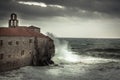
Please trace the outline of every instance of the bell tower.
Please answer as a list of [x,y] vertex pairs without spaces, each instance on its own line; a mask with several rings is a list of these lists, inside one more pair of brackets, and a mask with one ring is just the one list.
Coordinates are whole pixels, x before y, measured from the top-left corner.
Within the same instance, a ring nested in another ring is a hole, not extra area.
[[12,13],[10,17],[9,23],[9,27],[16,28],[14,27],[18,27],[18,23],[17,16],[15,13]]

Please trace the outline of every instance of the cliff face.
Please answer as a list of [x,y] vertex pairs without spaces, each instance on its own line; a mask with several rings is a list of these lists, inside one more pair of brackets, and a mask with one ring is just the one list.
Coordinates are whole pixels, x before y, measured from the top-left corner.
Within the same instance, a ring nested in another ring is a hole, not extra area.
[[52,41],[51,39],[47,37],[45,38],[35,38],[35,43],[34,41],[35,47],[35,55],[33,55],[33,62],[32,60],[33,64],[31,65],[38,66],[43,66],[55,63],[50,59],[54,56],[55,50],[53,39]]

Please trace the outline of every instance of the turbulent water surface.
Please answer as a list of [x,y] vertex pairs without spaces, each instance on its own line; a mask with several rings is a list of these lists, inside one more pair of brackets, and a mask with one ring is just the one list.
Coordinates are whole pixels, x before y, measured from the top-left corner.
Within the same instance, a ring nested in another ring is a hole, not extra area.
[[55,63],[55,65],[46,66],[42,67],[35,67],[29,66],[21,68],[17,70],[10,71],[2,73],[0,73],[0,80],[120,80],[120,39],[84,39],[72,38],[56,39],[54,38],[56,49],[56,54],[54,58],[53,56],[53,59]]

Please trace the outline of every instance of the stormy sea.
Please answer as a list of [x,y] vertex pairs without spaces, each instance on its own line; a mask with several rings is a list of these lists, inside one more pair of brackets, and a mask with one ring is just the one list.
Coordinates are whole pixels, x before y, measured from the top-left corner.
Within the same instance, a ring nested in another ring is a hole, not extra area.
[[120,80],[120,39],[98,39],[80,38],[54,38],[56,50],[55,56],[51,59],[56,63],[53,65],[46,66],[38,67],[40,66],[35,67],[29,66],[23,67],[19,69],[6,72],[0,73],[0,80]]

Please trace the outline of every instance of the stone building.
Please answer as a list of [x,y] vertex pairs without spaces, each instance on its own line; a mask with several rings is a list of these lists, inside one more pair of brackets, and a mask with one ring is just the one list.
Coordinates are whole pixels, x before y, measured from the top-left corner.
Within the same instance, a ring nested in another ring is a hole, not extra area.
[[0,27],[0,71],[4,71],[14,69],[19,68],[23,66],[32,65],[36,66],[43,65],[48,65],[54,63],[51,60],[51,59],[54,55],[55,49],[53,40],[47,36],[40,33],[40,28],[33,26],[28,26],[30,27],[24,26],[18,26],[19,22],[17,19],[17,15],[14,13],[11,14],[11,19],[9,21],[9,27]]

